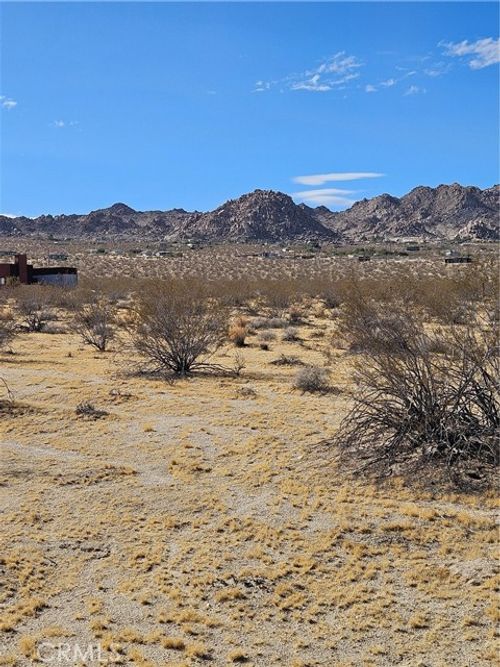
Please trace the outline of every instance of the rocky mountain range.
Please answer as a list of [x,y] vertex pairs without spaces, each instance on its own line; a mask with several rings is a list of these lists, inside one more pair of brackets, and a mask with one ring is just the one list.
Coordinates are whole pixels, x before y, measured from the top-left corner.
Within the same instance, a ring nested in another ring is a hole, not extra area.
[[313,240],[343,242],[386,240],[400,238],[462,240],[494,240],[499,238],[500,220],[500,185],[482,190],[476,187],[453,184],[439,186],[435,188],[420,186],[400,198],[385,194],[369,199],[358,201],[345,211],[333,212],[323,206],[313,208],[303,204],[295,204],[291,197],[281,192],[258,190],[226,202],[213,211],[202,213],[175,209],[164,211],[137,211],[122,203],[81,215],[43,215],[36,218],[0,216],[0,235],[93,239],[130,239],[195,240],[219,242],[287,242]]

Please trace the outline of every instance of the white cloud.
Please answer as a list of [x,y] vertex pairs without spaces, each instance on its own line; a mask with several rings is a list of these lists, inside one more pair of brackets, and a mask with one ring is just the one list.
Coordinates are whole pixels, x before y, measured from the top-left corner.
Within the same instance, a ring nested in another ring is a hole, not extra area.
[[384,87],[390,87],[394,86],[397,82],[396,79],[392,78],[386,80],[381,82],[380,85]]
[[291,75],[276,81],[257,81],[253,92],[265,92],[278,85],[285,89],[297,91],[328,92],[335,88],[340,89],[350,81],[359,77],[358,69],[363,65],[355,56],[348,55],[344,52],[339,52],[323,61],[316,67],[298,74]]
[[371,84],[367,84],[365,87],[365,92],[368,93],[372,93],[377,92],[377,88],[375,86]]
[[0,213],[0,217],[14,218],[18,217],[17,215],[9,213]]
[[328,74],[332,73],[339,74],[344,74],[352,71],[362,66],[362,63],[354,56],[349,56],[344,52],[339,52],[323,62],[315,71],[320,74]]
[[291,90],[303,90],[319,92],[325,92],[331,90],[332,86],[329,84],[320,82],[320,74],[315,74],[310,78],[303,81],[295,82],[290,85]]
[[336,173],[317,174],[313,175],[299,176],[292,178],[293,182],[305,185],[322,185],[328,182],[350,181],[371,178],[377,178],[385,175],[381,173],[371,172],[334,172]]
[[424,72],[427,76],[435,78],[439,77],[449,72],[451,66],[450,63],[439,62],[432,64],[429,68],[424,69]]
[[69,121],[59,120],[54,120],[51,124],[53,127],[61,129],[61,128],[70,127],[75,127],[79,125],[79,121],[75,121],[73,120]]
[[453,43],[443,42],[439,45],[445,47],[445,55],[453,57],[457,57],[474,56],[468,62],[470,69],[480,69],[500,62],[500,39],[494,39],[490,37],[472,42],[465,40],[461,42]]
[[404,95],[407,96],[411,96],[420,94],[424,94],[426,93],[426,89],[418,86],[416,85],[412,85],[405,91]]
[[352,194],[356,191],[331,188],[325,188],[323,189],[317,189],[292,193],[293,198],[316,205],[332,206],[343,207],[352,205],[356,201],[346,196]]
[[255,87],[253,92],[263,92],[268,90],[271,88],[272,82],[266,82],[260,80],[256,82]]
[[18,102],[14,100],[5,96],[0,96],[0,103],[2,107],[8,110],[12,109],[17,106]]

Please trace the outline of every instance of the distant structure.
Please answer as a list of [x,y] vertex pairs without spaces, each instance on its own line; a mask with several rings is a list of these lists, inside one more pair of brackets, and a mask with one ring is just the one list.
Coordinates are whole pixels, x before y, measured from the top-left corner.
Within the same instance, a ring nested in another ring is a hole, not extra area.
[[456,264],[471,263],[472,261],[472,257],[470,256],[450,256],[445,258],[445,263],[448,264]]
[[41,267],[35,268],[32,264],[28,264],[26,254],[16,254],[14,257],[14,263],[0,263],[0,285],[5,285],[11,282],[18,282],[22,284],[44,284],[69,287],[76,286],[78,280],[77,269],[72,267]]

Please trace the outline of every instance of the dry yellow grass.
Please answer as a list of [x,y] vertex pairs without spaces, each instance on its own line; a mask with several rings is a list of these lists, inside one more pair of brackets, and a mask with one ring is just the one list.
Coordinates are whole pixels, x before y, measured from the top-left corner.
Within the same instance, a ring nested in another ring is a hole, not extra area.
[[[2,371],[17,399],[32,409],[1,420],[2,545],[0,551],[1,665],[33,665],[42,642],[99,647],[111,664],[146,665],[248,664],[257,666],[370,665],[490,665],[496,654],[497,593],[495,500],[490,493],[478,498],[410,490],[399,484],[377,488],[362,480],[347,480],[314,445],[336,428],[349,403],[350,358],[338,350],[332,357],[332,383],[341,391],[330,395],[303,395],[291,388],[295,368],[268,364],[282,353],[296,355],[308,363],[323,364],[328,337],[315,338],[312,326],[299,326],[305,344],[274,342],[269,353],[260,350],[253,335],[242,352],[247,366],[240,378],[195,378],[169,385],[156,380],[125,376],[121,371],[127,352],[95,354],[71,335],[23,334],[14,345],[16,354],[2,356]],[[75,406],[87,400],[110,413],[96,422],[75,418]],[[218,354],[224,364],[235,352],[230,344]],[[330,324],[316,319],[316,330]]]

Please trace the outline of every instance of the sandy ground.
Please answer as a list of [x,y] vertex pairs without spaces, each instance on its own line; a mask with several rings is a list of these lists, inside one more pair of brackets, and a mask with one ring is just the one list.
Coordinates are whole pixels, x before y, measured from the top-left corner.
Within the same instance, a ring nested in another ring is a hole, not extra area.
[[[126,351],[97,354],[69,334],[22,334],[13,346],[16,354],[1,357],[1,371],[24,410],[0,417],[2,546],[0,552],[1,664],[122,665],[225,665],[243,663],[259,666],[355,665],[486,666],[496,662],[495,552],[497,547],[494,497],[435,496],[398,485],[378,488],[363,480],[350,480],[330,463],[328,451],[316,444],[334,431],[349,404],[350,358],[339,351],[332,360],[332,382],[340,391],[326,395],[303,395],[291,387],[295,369],[269,364],[284,351],[308,362],[325,363],[315,339],[306,344],[273,342],[270,351],[261,351],[255,343],[241,351],[247,365],[240,378],[197,378],[172,384],[125,374]],[[76,405],[87,400],[110,414],[94,421],[75,416]],[[235,350],[227,347],[220,360],[230,363]]]

